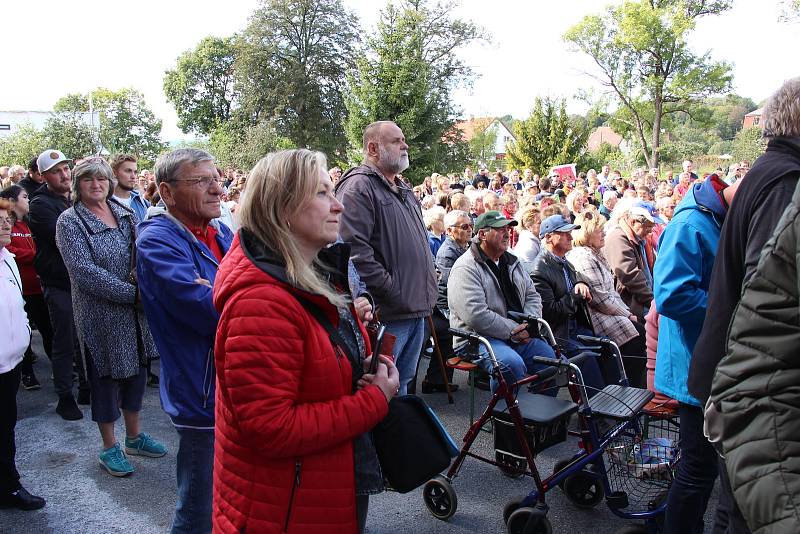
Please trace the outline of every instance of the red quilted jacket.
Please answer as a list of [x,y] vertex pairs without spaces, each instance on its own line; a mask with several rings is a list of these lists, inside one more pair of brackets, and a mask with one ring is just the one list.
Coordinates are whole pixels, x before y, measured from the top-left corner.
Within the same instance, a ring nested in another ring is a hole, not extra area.
[[215,532],[302,533],[356,533],[354,462],[352,440],[378,423],[388,412],[388,402],[377,386],[370,386],[351,395],[351,367],[345,355],[334,349],[326,332],[289,292],[298,293],[320,306],[337,326],[338,314],[326,299],[298,290],[287,283],[283,269],[274,262],[274,257],[260,242],[237,235],[216,276],[214,303],[221,314],[215,347],[217,378],[215,452],[213,490],[213,526]]

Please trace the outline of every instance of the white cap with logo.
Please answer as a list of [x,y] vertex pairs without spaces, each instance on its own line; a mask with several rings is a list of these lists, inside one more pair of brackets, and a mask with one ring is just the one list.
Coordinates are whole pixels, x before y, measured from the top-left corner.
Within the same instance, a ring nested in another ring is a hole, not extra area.
[[39,173],[45,173],[56,165],[62,162],[71,162],[72,160],[66,157],[60,150],[48,149],[40,154],[37,159],[37,165]]

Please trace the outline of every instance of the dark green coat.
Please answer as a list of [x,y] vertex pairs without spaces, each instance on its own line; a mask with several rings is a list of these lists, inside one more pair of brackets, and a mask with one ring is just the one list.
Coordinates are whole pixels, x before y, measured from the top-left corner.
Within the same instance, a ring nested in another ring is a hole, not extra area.
[[721,413],[722,446],[726,459],[726,466],[737,502],[753,533],[800,533],[800,306],[798,302],[800,283],[797,267],[800,256],[800,182],[793,197],[761,255],[756,272],[745,286],[730,325],[726,354],[717,368],[712,385],[711,399]]

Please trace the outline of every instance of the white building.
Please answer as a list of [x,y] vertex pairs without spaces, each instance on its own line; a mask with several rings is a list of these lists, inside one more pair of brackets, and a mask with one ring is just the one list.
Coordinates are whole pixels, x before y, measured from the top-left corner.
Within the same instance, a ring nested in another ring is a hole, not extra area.
[[[37,129],[43,129],[46,123],[54,114],[49,111],[0,111],[0,139],[9,136],[17,132],[21,126],[27,124],[32,126]],[[99,113],[84,112],[80,114],[87,125],[92,126],[99,127]]]

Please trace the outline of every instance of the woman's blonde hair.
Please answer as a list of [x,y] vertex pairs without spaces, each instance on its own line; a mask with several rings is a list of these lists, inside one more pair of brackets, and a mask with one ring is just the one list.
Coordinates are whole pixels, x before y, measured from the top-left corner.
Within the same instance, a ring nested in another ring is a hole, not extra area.
[[521,225],[528,231],[537,221],[541,222],[540,211],[538,207],[534,206],[530,206],[521,211],[518,219]]
[[606,222],[606,218],[594,210],[577,215],[573,224],[579,225],[580,228],[572,231],[573,246],[589,246],[589,236],[597,230],[602,229]]
[[323,153],[304,149],[293,149],[271,153],[256,163],[247,180],[247,191],[237,211],[241,228],[246,229],[284,260],[288,279],[299,288],[326,297],[335,307],[347,306],[347,296],[336,291],[320,273],[331,268],[315,259],[311,266],[303,261],[295,236],[292,234],[289,221],[302,211],[318,190],[320,174],[323,170],[327,176],[327,160]]

